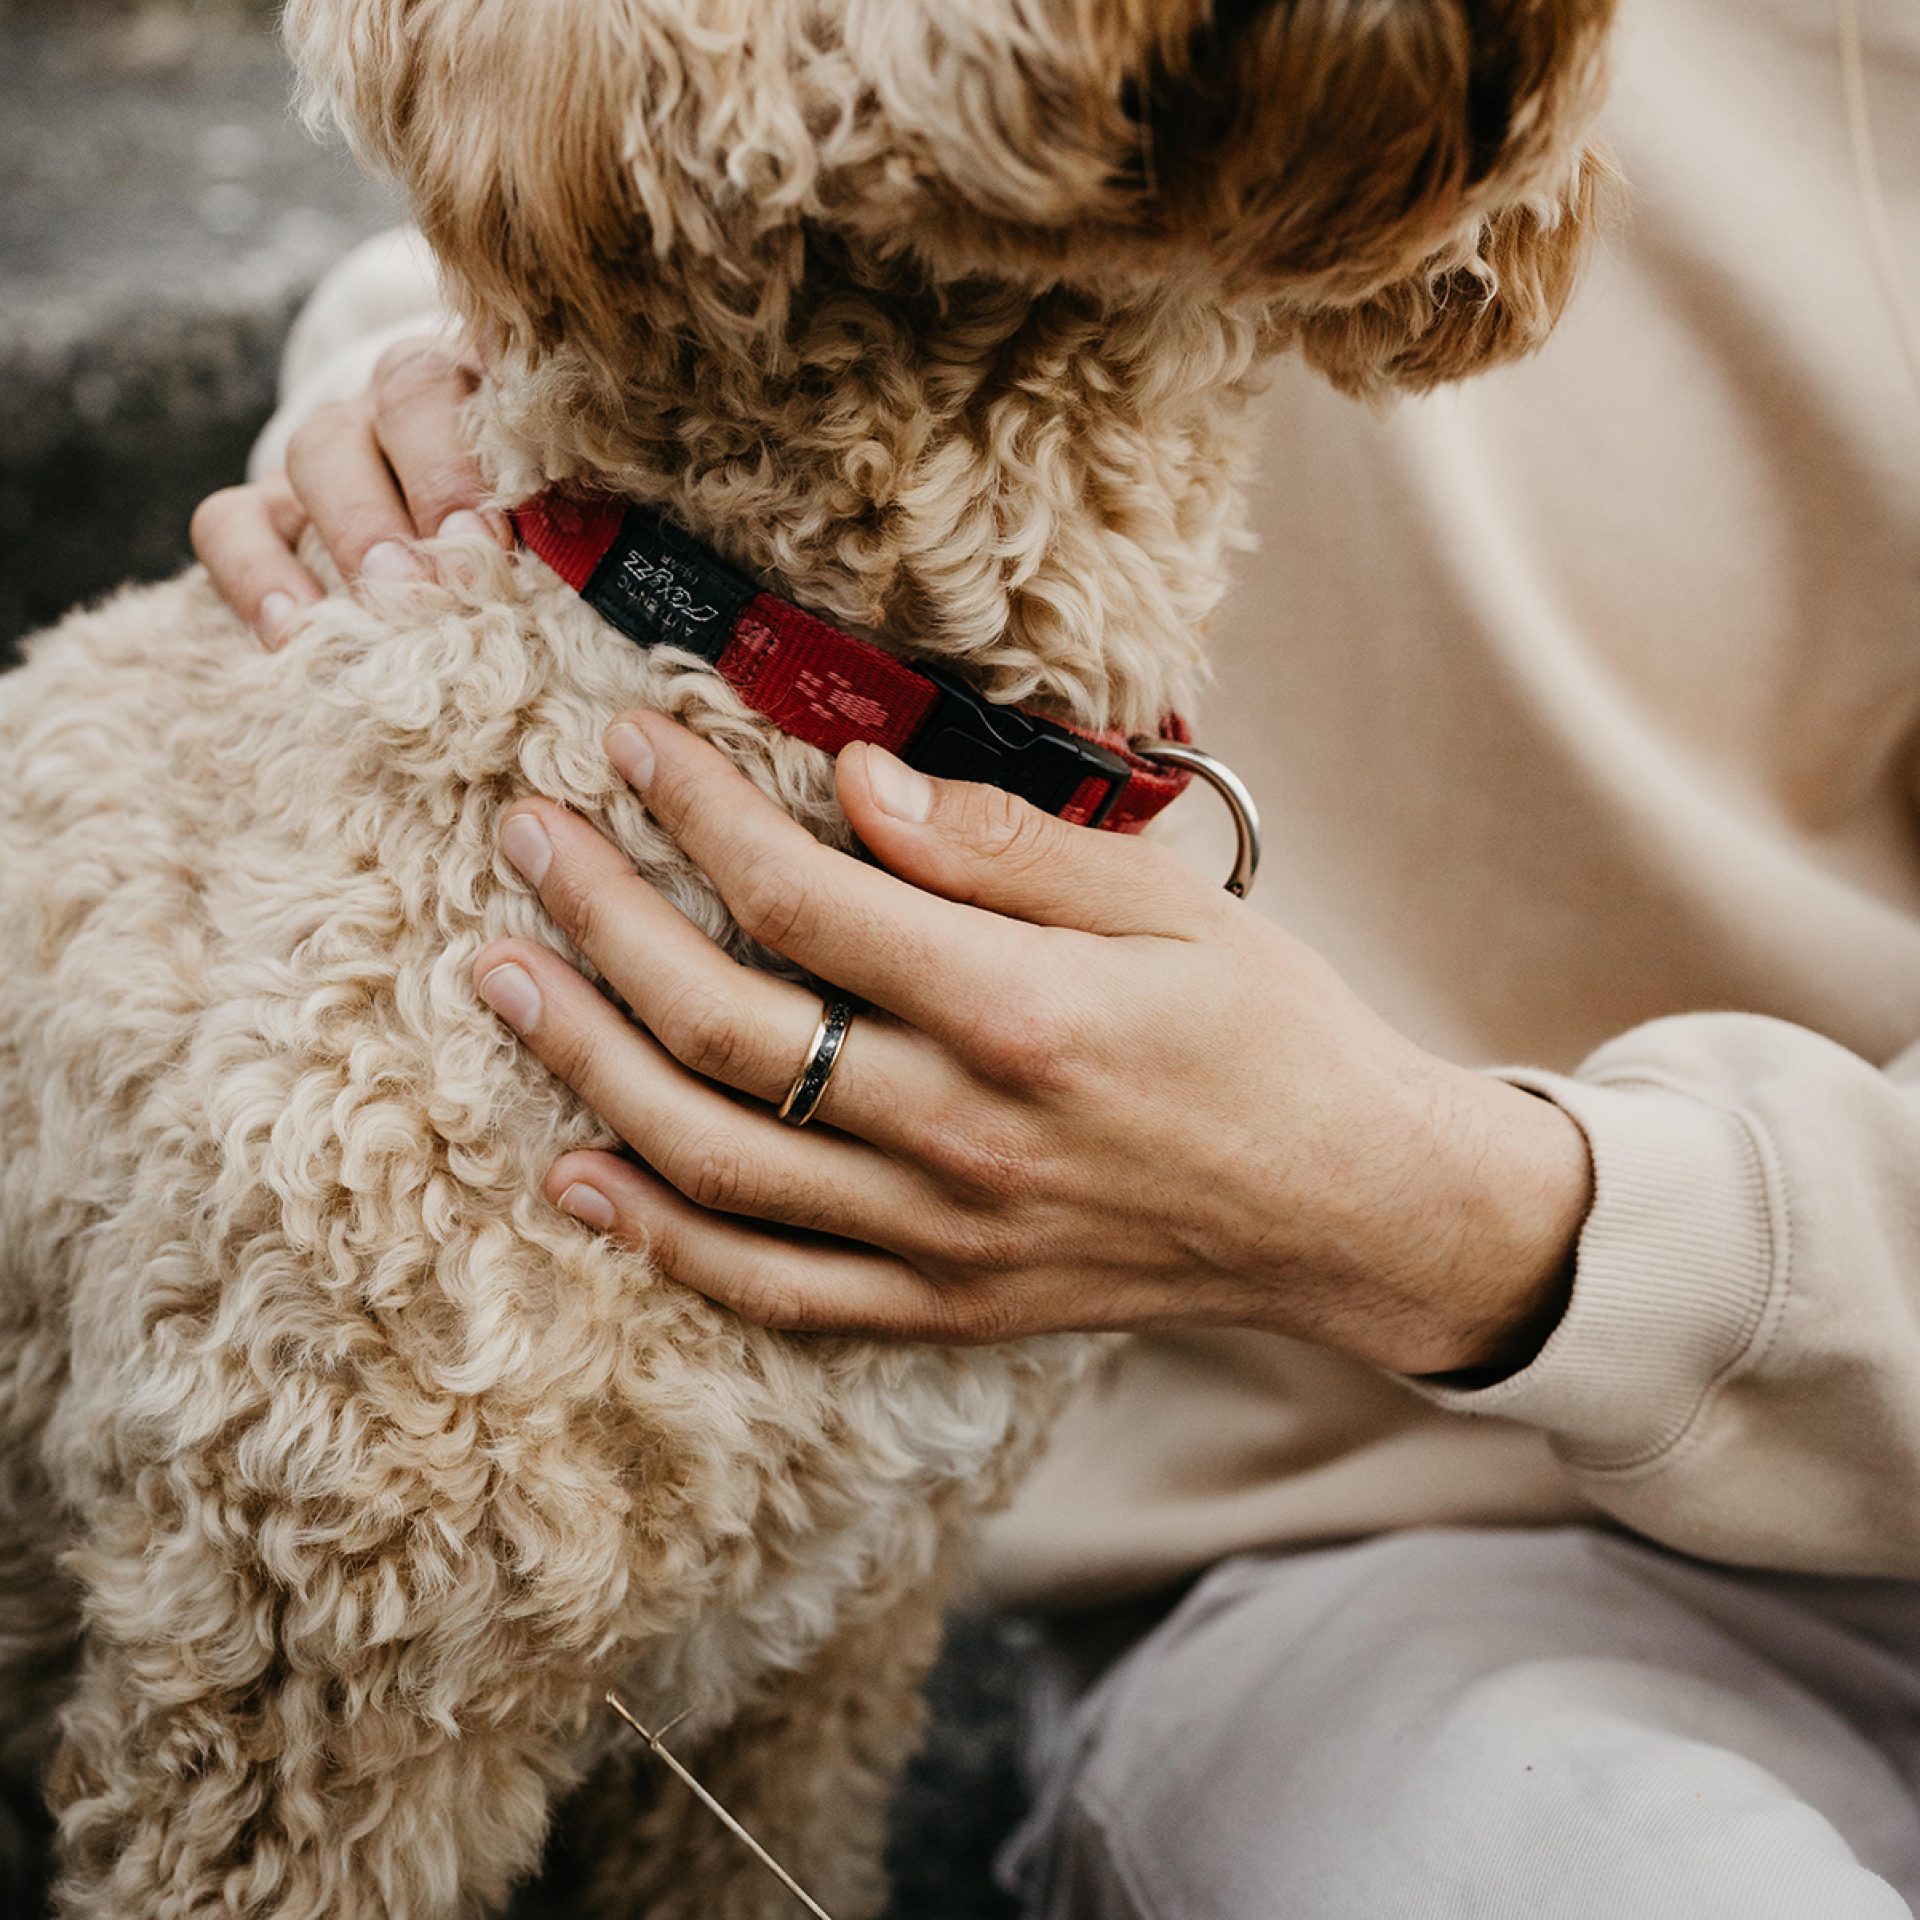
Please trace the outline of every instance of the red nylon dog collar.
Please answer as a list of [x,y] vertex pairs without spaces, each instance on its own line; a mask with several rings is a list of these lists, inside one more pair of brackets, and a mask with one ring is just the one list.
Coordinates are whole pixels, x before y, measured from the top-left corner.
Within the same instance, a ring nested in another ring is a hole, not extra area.
[[[1190,773],[1145,759],[1120,736],[1094,737],[1012,707],[993,705],[943,671],[915,666],[759,588],[698,542],[641,505],[546,494],[514,515],[520,540],[619,630],[642,646],[674,645],[712,664],[749,706],[801,740],[834,754],[856,739],[881,745],[930,775],[998,785],[1073,823],[1135,833],[1187,788]],[[1178,716],[1168,716],[1164,736],[1184,743],[1191,735]]]

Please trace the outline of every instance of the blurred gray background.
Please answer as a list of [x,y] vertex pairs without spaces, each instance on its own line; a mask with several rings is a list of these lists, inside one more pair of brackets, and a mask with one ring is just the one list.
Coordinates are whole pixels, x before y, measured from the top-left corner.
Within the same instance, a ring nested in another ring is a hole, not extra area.
[[[393,195],[359,176],[341,147],[317,145],[289,115],[290,83],[264,0],[0,0],[0,667],[25,635],[125,581],[164,578],[188,562],[187,521],[202,496],[242,477],[246,452],[270,408],[286,326],[317,279],[350,245],[401,217]],[[1012,1747],[1027,1637],[1009,1622],[959,1620],[931,1690],[936,1731],[901,1796],[894,1851],[897,1920],[996,1920],[1011,1910],[989,1885],[986,1860],[1019,1808]],[[547,1886],[526,1905],[544,1914],[566,1911],[564,1846]]]
[[163,4],[116,4],[111,0],[0,0],[0,658],[18,637],[125,579],[163,578],[186,560],[186,521],[198,497],[240,476],[247,447],[270,406],[279,346],[290,317],[319,274],[353,242],[399,217],[393,196],[360,176],[340,146],[317,145],[289,114],[289,77],[271,35],[270,9],[241,0],[168,0]]

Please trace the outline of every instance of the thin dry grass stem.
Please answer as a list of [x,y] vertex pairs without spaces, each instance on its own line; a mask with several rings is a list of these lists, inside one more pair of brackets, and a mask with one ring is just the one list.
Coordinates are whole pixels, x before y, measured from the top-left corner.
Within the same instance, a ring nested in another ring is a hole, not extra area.
[[832,1920],[830,1916],[745,1828],[662,1743],[666,1734],[688,1717],[684,1710],[655,1733],[643,1726],[616,1693],[609,1691],[604,1697],[609,1708],[639,1736],[648,1748],[805,1908],[817,1920]]

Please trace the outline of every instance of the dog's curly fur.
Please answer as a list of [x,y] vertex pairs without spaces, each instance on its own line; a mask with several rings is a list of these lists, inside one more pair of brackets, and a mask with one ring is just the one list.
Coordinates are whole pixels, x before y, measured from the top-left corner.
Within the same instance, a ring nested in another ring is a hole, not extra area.
[[[534,562],[470,559],[460,582],[333,598],[288,654],[262,658],[198,574],[71,618],[0,689],[0,1647],[14,1767],[41,1769],[59,1822],[57,1909],[71,1919],[443,1917],[494,1908],[536,1863],[555,1799],[590,1775],[600,1799],[589,1913],[742,1916],[784,1911],[784,1896],[681,1796],[642,1797],[595,1702],[615,1682],[648,1711],[690,1706],[685,1738],[723,1796],[845,1920],[876,1910],[880,1827],[952,1566],[973,1516],[1007,1488],[1075,1368],[1075,1342],[928,1350],[771,1334],[705,1303],[537,1197],[545,1166],[599,1129],[475,1002],[468,969],[493,937],[554,938],[494,848],[501,808],[538,791],[594,819],[703,929],[754,950],[603,760],[602,726],[633,704],[681,714],[821,836],[844,836],[824,755],[771,731],[689,658],[633,649]],[[1189,701],[1237,522],[1233,482],[1243,404],[1267,355],[1291,345],[1356,393],[1425,386],[1531,348],[1558,314],[1606,171],[1584,144],[1611,0],[588,0],[293,0],[289,28],[316,97],[403,180],[493,371],[477,424],[506,499],[561,481],[649,499],[783,592],[1064,718],[1140,728]]]

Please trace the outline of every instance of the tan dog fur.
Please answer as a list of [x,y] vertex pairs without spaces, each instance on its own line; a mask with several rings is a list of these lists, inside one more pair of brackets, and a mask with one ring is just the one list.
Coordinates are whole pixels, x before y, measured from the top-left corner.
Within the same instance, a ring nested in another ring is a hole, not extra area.
[[[0,690],[0,1649],[17,1766],[48,1764],[63,1916],[430,1920],[494,1908],[535,1865],[556,1799],[594,1776],[595,1915],[773,1916],[786,1898],[683,1797],[640,1795],[596,1700],[617,1683],[645,1713],[692,1707],[684,1741],[726,1799],[843,1920],[877,1911],[881,1824],[970,1521],[1009,1486],[1078,1364],[1072,1340],[937,1351],[775,1335],[711,1306],[543,1203],[545,1166],[601,1130],[475,1002],[468,969],[492,937],[555,938],[494,847],[502,807],[531,791],[578,808],[715,937],[757,951],[604,763],[602,727],[638,703],[681,714],[820,835],[842,836],[826,758],[749,716],[708,670],[634,649],[535,563],[495,559],[454,584],[337,596],[285,656],[263,657],[198,574],[70,618]],[[1216,23],[1202,0],[293,0],[290,31],[317,98],[404,181],[493,371],[477,424],[507,500],[560,480],[649,499],[780,591],[1064,718],[1140,729],[1191,700],[1234,541],[1241,411],[1267,356],[1290,346],[1363,395],[1455,377],[1538,344],[1564,302],[1605,170],[1584,147],[1611,0],[1235,0]]]

